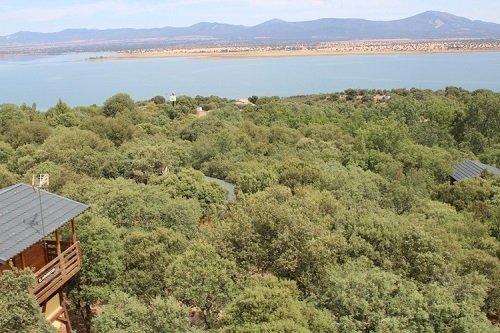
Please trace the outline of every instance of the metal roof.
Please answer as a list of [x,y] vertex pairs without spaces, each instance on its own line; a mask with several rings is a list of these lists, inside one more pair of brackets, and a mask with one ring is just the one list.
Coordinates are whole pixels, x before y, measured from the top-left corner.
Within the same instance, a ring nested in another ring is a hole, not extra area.
[[[53,232],[71,220],[89,209],[89,206],[25,184],[18,184],[0,190],[0,264],[4,263]],[[43,228],[42,225],[42,216],[43,218]]]
[[205,179],[208,181],[214,182],[224,187],[227,191],[226,199],[230,202],[234,201],[236,197],[235,196],[234,184],[228,182],[223,180],[207,176],[205,176]]
[[465,160],[454,166],[454,170],[451,176],[454,180],[459,181],[470,178],[480,177],[483,171],[486,171],[492,174],[500,175],[500,169],[492,166],[481,163],[482,162],[467,160]]

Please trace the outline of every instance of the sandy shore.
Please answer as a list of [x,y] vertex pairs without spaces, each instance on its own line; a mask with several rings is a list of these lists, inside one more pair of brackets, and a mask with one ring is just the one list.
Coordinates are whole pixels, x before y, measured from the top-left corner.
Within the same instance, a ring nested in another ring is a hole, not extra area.
[[235,52],[230,53],[214,52],[199,53],[186,51],[187,52],[156,52],[136,54],[131,54],[121,53],[115,56],[99,58],[90,58],[84,60],[88,61],[103,61],[126,60],[156,58],[178,57],[203,58],[260,58],[291,57],[318,56],[331,56],[354,55],[374,55],[397,54],[422,54],[429,53],[433,54],[442,53],[460,53],[483,52],[500,52],[500,48],[496,49],[480,50],[473,50],[425,51],[381,51],[359,52],[322,51],[277,51],[261,52],[257,51]]
[[88,58],[87,61],[107,61],[175,57],[206,58],[248,58],[281,57],[326,56],[355,55],[407,54],[446,53],[489,52],[500,52],[500,41],[487,42],[477,41],[413,42],[404,41],[396,42],[379,41],[377,42],[345,42],[320,44],[315,46],[291,46],[269,47],[212,47],[202,48],[138,50],[121,52],[113,56],[108,57]]

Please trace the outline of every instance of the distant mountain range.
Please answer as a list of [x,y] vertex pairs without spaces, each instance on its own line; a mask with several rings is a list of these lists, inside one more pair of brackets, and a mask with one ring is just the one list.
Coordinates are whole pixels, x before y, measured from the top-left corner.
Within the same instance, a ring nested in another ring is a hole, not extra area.
[[236,42],[240,43],[309,42],[375,39],[442,39],[465,38],[500,38],[500,24],[476,21],[442,12],[429,11],[408,18],[391,21],[372,21],[361,19],[340,19],[328,18],[311,21],[297,22],[288,22],[275,19],[250,27],[245,26],[215,23],[200,23],[187,27],[170,27],[147,29],[109,29],[105,30],[83,29],[69,29],[53,33],[19,32],[6,36],[0,37],[0,46],[20,46],[58,44],[66,44],[83,45],[115,43],[128,43],[132,45],[171,43],[199,43]]

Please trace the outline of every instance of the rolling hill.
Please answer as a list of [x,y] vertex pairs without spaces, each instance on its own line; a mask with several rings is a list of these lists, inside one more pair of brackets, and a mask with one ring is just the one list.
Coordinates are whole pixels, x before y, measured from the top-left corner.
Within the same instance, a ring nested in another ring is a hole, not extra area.
[[345,19],[327,18],[310,21],[298,22],[290,22],[274,19],[255,26],[247,26],[216,23],[200,23],[187,27],[168,27],[148,29],[133,29],[129,28],[100,30],[92,29],[69,29],[52,33],[28,32],[19,32],[6,36],[0,37],[0,45],[7,46],[64,43],[83,44],[133,42],[131,43],[181,42],[186,43],[203,41],[222,42],[300,42],[308,42],[373,39],[430,39],[463,38],[500,38],[500,24],[472,20],[443,12],[429,11],[414,16],[398,20],[388,21],[372,21],[361,19]]

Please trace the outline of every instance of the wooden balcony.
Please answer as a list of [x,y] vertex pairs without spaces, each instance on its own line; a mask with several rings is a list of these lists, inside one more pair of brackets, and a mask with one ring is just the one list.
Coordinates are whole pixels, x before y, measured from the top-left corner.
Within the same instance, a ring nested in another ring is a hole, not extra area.
[[[45,242],[45,247],[47,255],[47,259],[49,262],[53,260],[57,257],[57,241],[47,240]],[[61,251],[65,252],[64,251],[71,247],[72,243],[71,241],[60,241],[60,243]]]
[[58,256],[57,256],[42,268],[35,273],[36,284],[33,290],[33,292],[39,304],[41,304],[45,301],[75,275],[81,268],[81,257],[80,242],[77,241],[66,249]]

